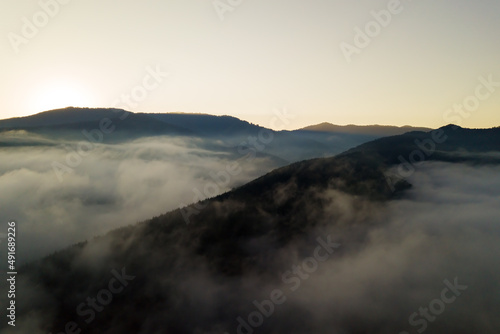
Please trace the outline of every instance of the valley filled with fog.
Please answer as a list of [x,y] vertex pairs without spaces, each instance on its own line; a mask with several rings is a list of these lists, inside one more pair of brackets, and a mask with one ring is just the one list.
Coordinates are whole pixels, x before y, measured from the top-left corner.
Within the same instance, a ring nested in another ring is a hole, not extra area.
[[[220,194],[266,173],[286,163],[284,160],[249,150],[239,154],[237,147],[227,147],[220,141],[181,137],[148,137],[118,144],[95,144],[88,154],[75,161],[79,164],[69,165],[65,161],[69,154],[74,159],[78,141],[56,141],[24,133],[8,133],[1,136],[12,141],[16,139],[41,143],[35,146],[5,147],[0,149],[0,199],[3,205],[0,215],[0,221],[16,220],[18,224],[19,242],[18,255],[22,264],[77,242],[85,240],[119,227],[129,225],[197,201]],[[229,180],[216,176],[236,162],[237,167]],[[64,167],[53,167],[54,161]],[[200,199],[195,188],[202,194]]]

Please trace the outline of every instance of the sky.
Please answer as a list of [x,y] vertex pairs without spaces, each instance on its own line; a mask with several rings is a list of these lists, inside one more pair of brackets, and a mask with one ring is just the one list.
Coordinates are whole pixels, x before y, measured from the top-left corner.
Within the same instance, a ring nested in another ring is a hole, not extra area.
[[5,0],[0,4],[1,54],[0,119],[30,115],[46,110],[68,106],[87,107],[118,107],[137,112],[180,112],[230,115],[268,127],[278,109],[294,116],[286,128],[295,129],[316,123],[409,125],[435,127],[453,123],[468,127],[491,127],[500,125],[500,68],[499,64],[500,2],[496,0],[467,1],[463,0],[369,0],[142,0],[99,1],[95,0]]

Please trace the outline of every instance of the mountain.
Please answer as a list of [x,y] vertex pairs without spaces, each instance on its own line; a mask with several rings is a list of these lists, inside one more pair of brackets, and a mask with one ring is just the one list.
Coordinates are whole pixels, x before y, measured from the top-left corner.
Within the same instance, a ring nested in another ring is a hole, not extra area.
[[[199,137],[223,140],[227,145],[236,147],[242,143],[246,142],[250,142],[251,138],[257,139],[260,136],[272,136],[272,139],[264,145],[267,153],[289,162],[293,162],[320,156],[330,156],[341,152],[349,147],[355,146],[348,140],[349,134],[339,136],[332,140],[321,138],[316,139],[311,136],[292,131],[276,131],[259,126],[231,116],[218,116],[203,114],[175,113],[168,113],[166,114],[146,114],[149,116],[163,122],[188,129],[194,133]],[[354,141],[356,145],[364,141],[357,138]]]
[[[455,243],[439,241],[450,234],[455,235],[461,230],[440,230],[435,222],[412,233],[403,233],[408,216],[395,220],[396,225],[387,227],[388,207],[406,205],[411,201],[406,192],[417,187],[400,175],[392,188],[388,183],[386,173],[401,162],[399,156],[409,160],[419,152],[423,155],[422,161],[459,162],[477,165],[500,165],[499,128],[484,130],[463,129],[452,125],[430,132],[412,132],[363,144],[336,157],[302,161],[273,171],[232,191],[81,243],[20,269],[19,303],[27,302],[18,308],[18,324],[22,328],[59,332],[68,324],[87,333],[252,333],[257,330],[262,333],[303,332],[330,333],[332,328],[345,333],[393,333],[408,326],[407,317],[420,306],[444,295],[441,282],[455,279],[455,292],[465,288],[457,283],[467,279],[470,287],[444,315],[432,325],[442,333],[475,333],[479,330],[491,334],[499,323],[491,313],[500,303],[488,290],[494,283],[481,283],[467,271],[459,276],[428,276],[435,270],[453,268],[444,275],[458,275],[455,270],[465,270],[480,263],[474,259],[453,266],[455,257],[465,261],[476,246],[463,245],[463,240],[478,238],[479,232],[470,225]],[[379,266],[385,268],[373,280],[358,284],[362,277],[378,271]],[[426,237],[425,248],[406,248]],[[403,239],[412,237],[408,243],[394,251],[390,251]],[[312,255],[328,264],[330,269],[317,269],[322,261],[313,259]],[[404,265],[400,256],[407,253],[409,257]],[[443,246],[443,254],[430,251]],[[446,262],[435,262],[447,254]],[[286,286],[292,291],[283,297]],[[488,269],[491,260],[483,258]],[[123,289],[116,288],[117,281],[121,282]],[[323,299],[332,294],[338,299]],[[415,212],[423,211],[418,203]]]
[[418,162],[422,161],[435,160],[455,162],[469,161],[470,162],[489,162],[498,163],[498,157],[494,152],[500,151],[500,127],[488,129],[467,129],[451,124],[431,132],[415,131],[407,133],[403,136],[393,136],[381,138],[361,145],[357,147],[353,148],[342,154],[343,155],[361,156],[365,158],[371,157],[389,165],[397,164],[412,159]]
[[29,116],[0,120],[0,128],[7,128],[16,129],[21,128],[25,129],[27,128],[49,126],[69,124],[92,122],[99,121],[105,118],[114,119],[119,116],[132,114],[131,113],[121,109],[89,108],[82,108],[68,107],[68,108],[52,110],[43,112]]
[[363,135],[376,136],[380,137],[387,136],[391,136],[403,134],[407,132],[416,131],[422,131],[426,132],[431,130],[430,128],[420,127],[405,126],[399,127],[395,126],[375,125],[360,126],[351,124],[343,126],[339,125],[335,125],[330,123],[325,122],[316,125],[312,125],[299,130],[306,131],[320,132],[341,133],[345,133]]
[[[163,129],[157,126],[167,124],[172,128],[183,131],[187,133],[203,136],[211,135],[226,136],[255,133],[263,128],[249,123],[230,116],[216,116],[204,114],[197,114],[169,113],[165,114],[153,113],[134,113],[120,109],[90,108],[79,108],[69,107],[64,109],[59,109],[42,112],[31,116],[14,118],[4,120],[0,120],[0,129],[27,129],[40,128],[57,129],[60,127],[71,128],[78,130],[86,126],[97,124],[103,119],[112,119],[116,125],[121,123],[125,123],[124,127],[131,131],[134,123],[139,128],[145,129],[151,126],[153,131],[158,131]],[[164,132],[168,134],[168,127]],[[132,117],[134,122],[129,122]]]
[[325,123],[310,126],[300,129],[292,131],[292,134],[318,142],[325,143],[342,148],[334,154],[340,153],[350,148],[355,147],[363,143],[372,141],[378,138],[403,134],[407,132],[418,131],[428,132],[432,129],[407,126],[400,127],[392,126],[382,126],[378,125],[364,126],[350,125],[342,126]]
[[214,135],[221,137],[239,135],[247,135],[256,133],[263,128],[258,126],[231,116],[217,116],[205,114],[179,113],[149,113],[148,116],[157,120],[180,127],[188,129],[195,133],[203,135]]
[[[244,151],[249,149],[258,150],[260,154],[266,154],[289,163],[317,157],[326,157],[335,155],[360,144],[379,137],[377,136],[346,133],[326,133],[300,130],[292,131],[275,131],[229,116],[217,116],[202,114],[164,113],[134,113],[119,109],[106,109],[76,108],[71,107],[63,109],[47,111],[31,116],[4,120],[0,120],[0,133],[15,130],[22,130],[53,140],[69,140],[74,141],[89,140],[89,132],[101,130],[101,122],[105,121],[105,125],[113,130],[103,134],[103,143],[120,143],[147,137],[163,136],[208,139],[219,143],[227,149]],[[10,142],[6,139],[0,138],[1,146],[18,146],[24,143],[31,146],[45,145],[29,140]],[[83,131],[87,131],[87,135],[82,135]]]
[[168,123],[160,122],[144,114],[136,114],[120,109],[101,109],[67,108],[65,109],[48,111],[28,117],[9,119],[0,121],[0,131],[17,130],[24,130],[51,138],[77,140],[85,139],[82,135],[83,131],[90,133],[97,131],[103,134],[103,142],[119,142],[147,136],[170,135],[190,136],[194,134],[192,131]]
[[[117,117],[115,113],[101,119],[60,124],[54,124],[42,126],[33,126],[26,128],[21,128],[31,132],[53,138],[73,140],[83,140],[93,137],[88,134],[97,131],[103,134],[103,142],[124,142],[144,137],[165,136],[194,136],[195,134],[190,130],[166,123],[158,121],[143,114],[126,113],[126,118]],[[84,131],[88,135],[82,135]],[[104,119],[107,123],[102,123]]]

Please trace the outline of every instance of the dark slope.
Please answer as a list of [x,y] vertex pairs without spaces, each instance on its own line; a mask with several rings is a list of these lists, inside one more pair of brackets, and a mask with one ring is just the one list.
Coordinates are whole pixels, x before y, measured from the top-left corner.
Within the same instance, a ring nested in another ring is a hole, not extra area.
[[[278,282],[275,272],[284,268],[279,259],[281,250],[292,244],[301,244],[315,230],[326,226],[337,231],[338,241],[349,240],[343,251],[362,244],[363,236],[375,221],[360,210],[367,202],[382,208],[385,201],[397,195],[387,186],[384,173],[388,166],[398,162],[397,157],[413,150],[414,140],[427,138],[430,134],[416,132],[379,140],[363,145],[335,158],[308,160],[278,169],[233,191],[180,210],[176,210],[143,223],[114,231],[103,237],[77,245],[23,268],[21,278],[38,290],[38,298],[32,298],[30,306],[20,307],[19,316],[26,316],[26,309],[39,312],[45,320],[42,326],[45,331],[60,331],[67,321],[76,320],[86,333],[157,333],[161,332],[186,333],[203,330],[208,332],[219,325],[223,328],[241,314],[249,314],[246,298],[238,299],[250,290],[257,295],[260,287],[250,287],[244,282],[251,276],[258,283],[265,277],[272,282]],[[98,315],[88,326],[75,312],[75,308],[89,296],[94,296],[111,278],[111,269],[126,268],[126,273],[136,277],[125,292],[115,296],[103,315]],[[446,126],[443,131],[450,139],[437,148],[441,151],[451,152],[465,148],[476,153],[499,152],[498,129],[484,130],[455,129]],[[335,199],[324,194],[334,191],[350,196],[354,217],[346,222],[340,209],[324,211]],[[226,291],[216,297],[217,302],[208,302],[203,296],[219,291]],[[276,316],[269,322],[275,324],[286,323],[286,318]],[[437,161],[447,156],[436,154],[431,157]],[[477,162],[477,157],[469,156],[463,160]],[[356,329],[358,322],[353,318],[351,326]]]
[[335,125],[328,123],[320,123],[322,124],[315,125],[292,131],[293,134],[301,137],[310,139],[318,142],[337,147],[338,148],[343,148],[333,154],[341,153],[351,147],[355,147],[363,143],[370,142],[381,137],[400,135],[408,132],[419,131],[429,132],[432,129],[406,126],[401,127],[391,126],[378,126],[380,125],[364,126],[351,125],[341,126]]
[[499,159],[498,155],[490,155],[489,152],[496,152],[500,151],[500,128],[482,129],[467,129],[452,125],[448,125],[437,130],[426,132],[411,132],[401,136],[394,136],[382,138],[363,144],[347,151],[341,155],[346,156],[356,156],[369,157],[380,161],[387,165],[398,164],[411,159],[417,162],[420,161],[422,156],[427,160],[435,160],[455,162],[467,161],[474,162],[490,162],[497,163]]
[[[244,284],[244,276],[269,275],[275,253],[298,240],[315,228],[336,223],[335,213],[324,214],[324,208],[331,200],[323,197],[322,191],[336,189],[352,194],[361,207],[364,200],[382,201],[393,195],[386,188],[382,171],[378,167],[345,159],[330,158],[302,162],[280,169],[235,190],[199,204],[207,207],[190,217],[187,225],[181,210],[173,211],[144,223],[115,231],[105,236],[58,253],[23,269],[25,279],[42,291],[49,291],[57,306],[42,302],[40,312],[48,317],[52,311],[56,316],[44,330],[51,331],[60,330],[60,325],[75,318],[75,307],[88,296],[94,295],[111,278],[110,270],[125,267],[127,273],[137,276],[126,292],[115,297],[113,303],[107,307],[106,316],[97,318],[88,326],[81,324],[86,333],[97,333],[106,328],[114,328],[108,333],[138,333],[146,320],[152,321],[152,334],[161,328],[164,332],[189,333],[208,321],[215,323],[235,318],[247,305],[238,299]],[[217,278],[217,284],[234,287],[235,296],[221,296],[221,303],[236,305],[214,317],[193,311],[196,307],[182,293],[182,282],[207,273]],[[97,254],[97,265],[89,265],[81,259],[96,245],[105,245],[105,252]],[[360,217],[361,223],[369,218]],[[192,206],[189,210],[199,210]]]

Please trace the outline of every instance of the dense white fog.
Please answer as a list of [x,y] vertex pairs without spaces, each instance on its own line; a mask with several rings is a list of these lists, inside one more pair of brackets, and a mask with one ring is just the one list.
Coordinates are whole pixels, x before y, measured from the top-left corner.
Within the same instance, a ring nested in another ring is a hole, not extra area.
[[[500,166],[476,166],[434,162],[419,164],[409,180],[414,186],[400,199],[387,202],[374,202],[331,189],[318,194],[329,203],[318,225],[284,248],[276,250],[271,257],[263,259],[261,265],[266,274],[253,274],[240,279],[220,277],[201,263],[191,269],[183,268],[185,280],[175,280],[169,271],[166,277],[149,277],[141,287],[141,294],[166,295],[178,304],[177,313],[195,319],[195,327],[211,328],[210,333],[250,333],[243,328],[273,332],[272,328],[294,333],[306,331],[317,333],[349,333],[354,329],[365,330],[370,327],[374,333],[422,333],[461,332],[493,333],[500,324],[494,306],[500,304],[500,298],[497,293],[500,274],[498,263],[500,228]],[[110,248],[102,241],[87,244],[77,260],[78,265],[84,264],[87,269],[107,267],[98,260],[106,258]],[[255,305],[271,298],[272,291],[282,291],[281,304],[274,304],[272,313],[256,328],[248,327],[250,314],[257,309]],[[151,333],[179,315],[163,316],[137,309],[137,314],[144,319],[142,333]],[[37,312],[18,320],[20,327],[35,333],[44,333],[38,327],[46,321]],[[33,291],[31,286],[20,287],[32,303],[50,305],[50,291]],[[320,254],[323,259],[310,262],[320,241],[336,243],[335,250],[329,255],[325,248]],[[261,251],[267,252],[270,246],[265,237],[249,243],[257,255]],[[179,245],[178,252],[168,255],[178,257],[178,263],[195,263],[195,259],[185,255]],[[226,203],[220,209],[229,210],[238,203]],[[147,259],[153,263],[167,259],[153,256]],[[173,286],[179,294],[174,297],[167,295]],[[134,273],[140,279],[149,273]],[[309,194],[305,194],[304,206],[308,204]],[[293,182],[284,188],[293,188]]]
[[[22,132],[11,132],[2,134],[2,139],[12,142],[35,142],[41,146],[17,146],[0,148],[0,201],[2,205],[0,212],[0,221],[5,228],[8,220],[17,220],[18,232],[18,263],[24,263],[77,242],[85,240],[115,228],[135,223],[177,208],[183,204],[191,204],[200,197],[194,189],[198,189],[204,197],[225,192],[236,186],[243,184],[279,166],[283,162],[261,154],[240,154],[237,149],[224,146],[224,142],[178,137],[159,137],[145,138],[122,144],[92,144],[91,150],[79,160],[73,158],[80,142],[57,142]],[[214,176],[235,163],[239,164],[228,180]],[[205,191],[207,184],[218,186],[209,188]],[[68,156],[76,160],[69,160],[72,164],[67,163]]]

